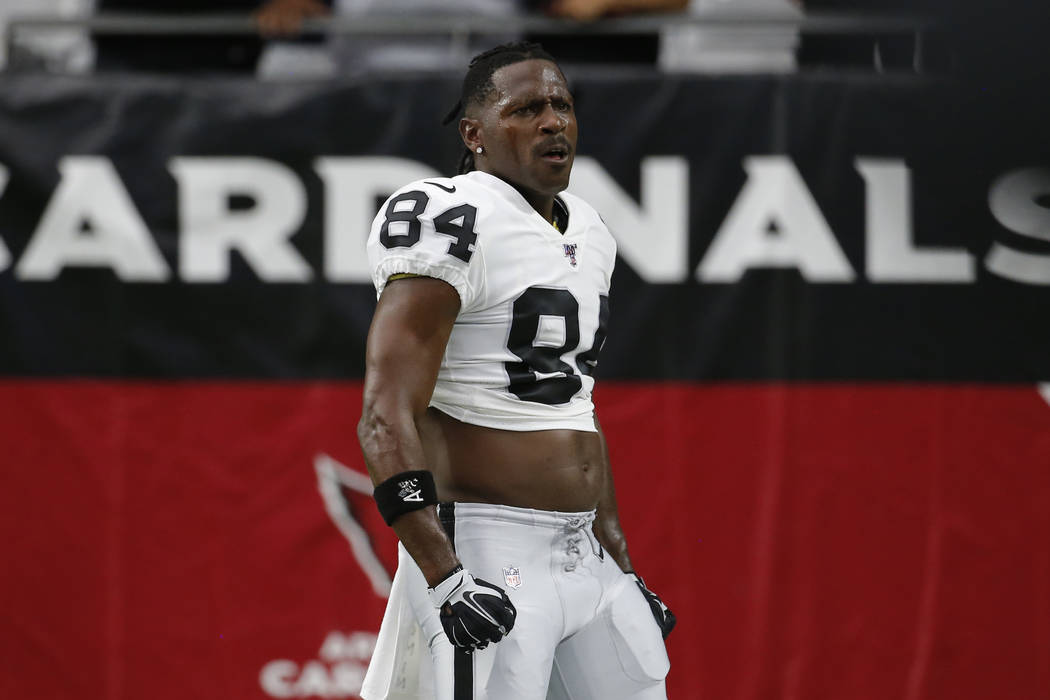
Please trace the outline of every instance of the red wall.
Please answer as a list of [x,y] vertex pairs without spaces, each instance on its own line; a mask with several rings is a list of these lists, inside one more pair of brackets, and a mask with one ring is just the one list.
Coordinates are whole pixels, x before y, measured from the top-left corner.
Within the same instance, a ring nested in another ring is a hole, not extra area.
[[[614,461],[622,517],[637,569],[678,615],[679,625],[670,638],[670,697],[726,699],[1040,699],[1050,697],[1050,410],[1033,386],[605,383],[595,395]],[[314,466],[318,455],[329,455],[353,470],[364,471],[354,432],[361,402],[359,383],[7,381],[0,383],[0,530],[9,534],[0,582],[0,697],[50,699],[352,697],[384,605],[325,507]],[[394,541],[365,494],[352,494],[349,505],[388,568]]]

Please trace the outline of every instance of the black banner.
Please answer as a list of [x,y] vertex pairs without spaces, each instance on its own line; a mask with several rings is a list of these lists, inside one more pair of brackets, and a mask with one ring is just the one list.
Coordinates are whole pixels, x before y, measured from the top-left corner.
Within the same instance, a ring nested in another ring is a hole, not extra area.
[[[611,331],[598,368],[603,378],[698,379],[1033,381],[1050,379],[1050,205],[1049,100],[1018,100],[1000,89],[931,79],[813,76],[734,78],[586,75],[575,81],[581,138],[571,189],[595,205],[615,231],[621,250],[611,298]],[[438,125],[459,90],[455,80],[288,84],[160,78],[47,78],[3,77],[0,91],[0,375],[13,376],[356,378],[362,374],[364,340],[375,299],[363,258],[363,238],[380,200],[403,183],[452,169],[460,148],[455,130]]]

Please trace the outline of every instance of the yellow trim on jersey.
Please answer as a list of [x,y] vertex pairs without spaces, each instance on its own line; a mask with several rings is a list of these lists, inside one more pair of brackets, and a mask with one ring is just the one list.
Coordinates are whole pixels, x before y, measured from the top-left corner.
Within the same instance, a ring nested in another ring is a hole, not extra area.
[[396,280],[409,278],[422,277],[423,275],[412,273],[396,273],[388,276],[387,282]]
[[[559,219],[564,219],[567,225],[568,219],[568,210],[562,200],[555,198],[552,210],[551,224],[556,231],[560,233],[564,233],[559,224]],[[558,216],[560,211],[562,216]]]

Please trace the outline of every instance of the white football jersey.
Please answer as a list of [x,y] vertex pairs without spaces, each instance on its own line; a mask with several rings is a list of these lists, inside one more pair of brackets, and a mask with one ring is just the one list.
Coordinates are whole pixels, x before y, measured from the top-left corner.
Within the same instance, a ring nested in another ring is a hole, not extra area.
[[592,373],[607,330],[609,289],[616,251],[614,239],[597,213],[584,201],[566,192],[558,196],[569,214],[567,230],[560,234],[509,183],[478,171],[450,178],[434,178],[410,183],[388,199],[373,222],[367,248],[376,293],[380,296],[389,277],[402,272],[438,278],[456,288],[462,304],[444,355],[430,405],[461,421],[493,428],[524,431],[564,428],[593,432]]

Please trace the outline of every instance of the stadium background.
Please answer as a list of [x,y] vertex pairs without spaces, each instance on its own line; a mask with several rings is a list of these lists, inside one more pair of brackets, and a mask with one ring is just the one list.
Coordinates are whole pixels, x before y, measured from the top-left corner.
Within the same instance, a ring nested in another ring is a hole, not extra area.
[[[675,610],[681,624],[669,639],[674,698],[1050,698],[1050,288],[1048,99],[994,70],[962,77],[827,75],[708,77],[582,70],[575,77],[583,154],[594,161],[572,184],[621,214],[609,220],[625,251],[614,278],[609,339],[601,358],[596,402],[610,445],[624,522],[638,570]],[[354,231],[364,231],[382,192],[356,193],[372,172],[428,167],[447,173],[458,151],[455,135],[437,125],[458,91],[456,81],[413,78],[264,84],[247,79],[0,76],[0,433],[2,437],[0,518],[8,552],[1,576],[0,695],[25,698],[354,697],[382,613],[394,542],[371,505],[354,429],[360,410],[363,345],[375,293],[354,276]],[[268,230],[269,247],[246,245],[251,227]],[[881,166],[893,174],[880,186],[863,170]],[[666,166],[664,179],[645,180],[652,164]],[[622,228],[631,222],[661,226],[655,233]]]

